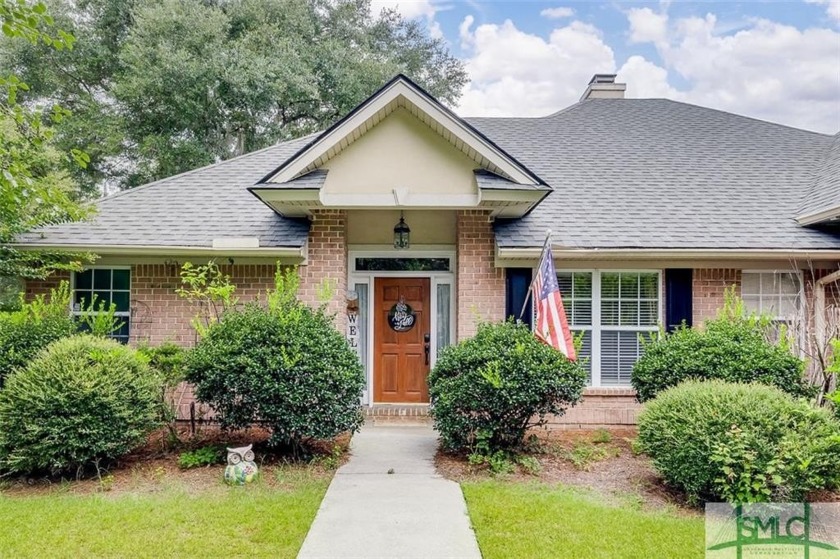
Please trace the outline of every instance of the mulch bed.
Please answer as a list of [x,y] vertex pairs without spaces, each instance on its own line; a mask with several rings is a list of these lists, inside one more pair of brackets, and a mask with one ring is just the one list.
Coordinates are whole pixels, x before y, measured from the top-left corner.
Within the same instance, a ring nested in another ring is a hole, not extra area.
[[[638,499],[646,509],[666,509],[681,514],[693,516],[704,514],[702,507],[689,506],[683,493],[666,485],[663,479],[658,475],[647,456],[633,454],[632,441],[638,436],[635,429],[611,429],[609,442],[593,442],[603,435],[603,430],[567,430],[535,431],[538,441],[535,450],[525,454],[538,460],[542,470],[535,474],[525,472],[521,467],[511,474],[503,475],[501,479],[516,483],[537,481],[552,484],[583,488],[597,492],[612,500],[618,501],[629,498]],[[436,465],[439,472],[447,478],[457,481],[476,481],[493,477],[487,466],[471,466],[464,455],[439,452],[436,457]],[[603,448],[606,456],[583,465],[574,463],[568,456],[577,445],[589,445]],[[810,502],[840,502],[840,492],[819,491],[808,496]]]
[[[79,494],[103,493],[112,494],[135,493],[152,493],[176,485],[187,493],[199,493],[222,485],[223,464],[182,470],[178,465],[178,458],[182,452],[208,446],[240,447],[253,443],[263,481],[267,486],[282,488],[284,475],[277,475],[280,471],[293,476],[296,470],[317,477],[331,478],[334,468],[347,460],[350,435],[343,435],[333,441],[315,441],[307,449],[307,456],[297,457],[276,452],[265,445],[270,435],[266,429],[254,428],[240,431],[226,432],[213,425],[205,425],[191,436],[188,426],[178,425],[178,441],[174,441],[168,430],[162,429],[152,434],[144,445],[101,472],[102,480],[90,472],[82,479],[66,476],[62,478],[19,478],[0,480],[0,489],[5,496],[23,496],[60,493]],[[342,454],[331,464],[316,457],[331,457],[336,444]]]

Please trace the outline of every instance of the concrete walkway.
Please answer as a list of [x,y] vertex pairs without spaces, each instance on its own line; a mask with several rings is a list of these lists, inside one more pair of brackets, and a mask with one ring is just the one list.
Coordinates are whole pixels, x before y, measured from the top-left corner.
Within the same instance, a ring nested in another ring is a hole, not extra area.
[[459,485],[436,474],[433,461],[437,446],[436,433],[428,426],[366,426],[352,438],[350,461],[337,471],[301,549],[298,559],[385,558],[481,558],[477,542],[469,521],[465,502]]

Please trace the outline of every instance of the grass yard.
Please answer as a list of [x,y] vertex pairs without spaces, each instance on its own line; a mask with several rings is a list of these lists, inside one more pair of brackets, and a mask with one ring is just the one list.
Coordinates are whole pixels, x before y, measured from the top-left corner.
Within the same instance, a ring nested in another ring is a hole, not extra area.
[[231,556],[289,558],[296,556],[330,481],[330,476],[310,472],[305,469],[267,468],[263,479],[250,486],[231,488],[221,485],[221,468],[213,468],[212,474],[214,481],[196,486],[160,479],[151,490],[145,481],[139,488],[100,493],[76,494],[59,486],[43,494],[18,494],[14,491],[0,492],[0,556],[20,558],[27,557],[227,557]]
[[488,480],[463,482],[462,486],[483,557],[487,559],[546,558],[631,559],[703,558],[704,552],[704,524],[703,517],[645,511],[638,502],[627,499],[611,503],[596,493],[536,482],[528,483]]

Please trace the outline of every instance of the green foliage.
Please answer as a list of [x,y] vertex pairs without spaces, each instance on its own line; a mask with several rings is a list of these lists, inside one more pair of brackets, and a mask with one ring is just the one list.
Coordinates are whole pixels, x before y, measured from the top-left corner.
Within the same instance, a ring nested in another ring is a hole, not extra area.
[[30,302],[21,302],[19,310],[0,314],[0,387],[2,387],[5,378],[15,370],[28,364],[40,350],[55,340],[75,334],[77,326],[69,313],[70,303],[70,291],[67,282],[62,282],[59,287],[51,290],[49,296],[39,295]]
[[[76,149],[57,150],[53,142],[54,130],[70,113],[57,105],[45,108],[36,103],[21,103],[20,96],[31,88],[16,75],[0,75],[0,181],[0,276],[41,278],[58,269],[78,269],[81,261],[92,259],[86,254],[64,254],[49,250],[21,251],[11,245],[22,235],[39,227],[82,218],[89,214],[89,208],[83,208],[75,198],[75,187],[66,170],[68,160],[78,165],[86,165],[87,155]],[[0,0],[0,23],[5,40],[31,46],[41,46],[52,51],[73,48],[73,36],[60,30],[51,33],[53,21],[44,4],[10,0]]]
[[[462,62],[449,53],[445,40],[431,38],[423,21],[404,21],[393,10],[380,17],[366,0],[245,0],[234,2],[219,0],[87,0],[83,2],[57,0],[53,5],[56,21],[79,37],[74,49],[60,57],[42,45],[12,44],[2,66],[21,68],[21,77],[32,85],[28,99],[52,98],[74,110],[74,118],[65,120],[59,129],[60,144],[75,147],[79,141],[92,160],[76,177],[92,192],[96,183],[132,186],[224,159],[328,127],[401,70],[449,104],[454,104],[467,80]],[[114,159],[131,161],[132,165],[114,165]]]
[[617,455],[617,449],[612,447],[585,441],[576,441],[570,450],[566,450],[560,454],[572,463],[578,470],[589,470],[594,463],[602,461],[610,457]]
[[174,386],[183,381],[185,375],[184,366],[186,351],[180,346],[172,342],[165,342],[160,345],[155,347],[147,345],[141,345],[137,347],[137,351],[147,359],[149,365],[160,373],[165,386],[170,387]]
[[612,434],[608,430],[604,429],[599,429],[594,432],[592,438],[592,442],[598,444],[610,443],[612,440]]
[[429,378],[430,392],[433,404],[431,414],[444,447],[449,450],[475,450],[487,456],[498,450],[508,450],[521,446],[527,429],[544,424],[548,414],[559,415],[569,406],[579,401],[587,378],[586,372],[577,364],[568,360],[559,352],[538,341],[524,324],[511,322],[480,325],[475,337],[443,350]]
[[532,456],[525,455],[521,455],[517,457],[517,462],[520,466],[526,473],[530,475],[537,476],[542,470],[542,466],[538,459]]
[[723,498],[735,501],[800,500],[811,490],[836,487],[840,481],[840,424],[825,410],[812,408],[807,402],[795,399],[776,388],[757,384],[735,384],[715,380],[703,382],[690,381],[665,391],[646,405],[639,419],[639,444],[668,483],[686,492],[691,500]]
[[103,337],[107,337],[121,328],[125,324],[116,314],[116,305],[112,303],[106,307],[105,301],[99,301],[95,293],[86,310],[79,315],[79,329],[94,336]]
[[831,403],[834,414],[837,419],[840,420],[840,390],[835,390],[835,391],[827,395],[827,398]]
[[189,469],[214,465],[223,463],[225,458],[226,448],[217,445],[215,446],[206,446],[190,451],[183,452],[179,455],[178,464],[181,469]]
[[236,287],[231,281],[230,277],[222,272],[214,261],[210,261],[207,265],[196,266],[189,262],[184,263],[180,272],[182,286],[175,290],[178,295],[198,307],[198,314],[192,319],[191,323],[200,336],[206,335],[208,328],[220,319],[223,313],[233,308],[238,303],[238,299],[234,296]]
[[79,473],[90,465],[98,469],[102,462],[116,459],[139,445],[158,424],[160,378],[135,351],[114,341],[84,335],[58,340],[45,349],[27,367],[10,374],[0,395],[0,470],[16,474],[47,473]]
[[[272,430],[271,443],[298,446],[310,439],[330,439],[343,432],[358,430],[363,420],[359,400],[364,384],[363,372],[358,357],[333,325],[332,318],[322,309],[314,310],[284,295],[269,293],[269,300],[287,302],[273,311],[251,304],[241,310],[229,311],[213,324],[186,358],[186,379],[194,384],[198,399],[211,405],[219,414],[223,428],[244,428],[259,421]],[[278,289],[292,289],[284,274],[278,274]]]
[[706,322],[703,330],[683,327],[645,343],[643,355],[634,367],[631,382],[642,402],[652,399],[661,391],[689,379],[697,380],[718,379],[730,382],[757,382],[777,387],[793,396],[808,396],[814,393],[804,377],[804,361],[792,354],[785,335],[779,336],[780,341],[772,343],[770,330],[773,326],[766,317],[745,316],[737,301],[730,293],[727,306],[718,318]]

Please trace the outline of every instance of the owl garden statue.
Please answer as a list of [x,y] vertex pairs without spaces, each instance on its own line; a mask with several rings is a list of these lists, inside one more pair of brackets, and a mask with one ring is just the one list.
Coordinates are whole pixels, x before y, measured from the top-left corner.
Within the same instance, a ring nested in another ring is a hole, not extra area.
[[252,447],[254,445],[247,445],[249,446],[237,448],[228,448],[227,463],[224,473],[224,478],[225,482],[231,485],[243,485],[251,482],[257,477],[258,469],[254,461],[255,457]]

